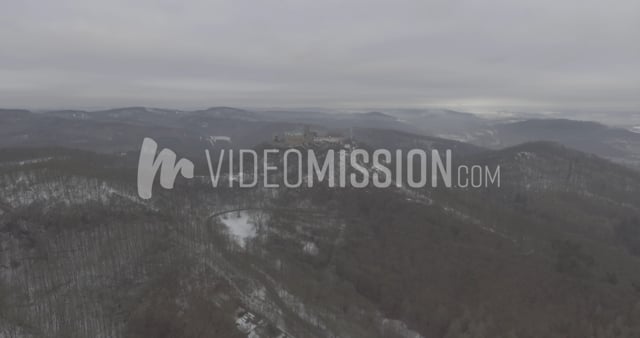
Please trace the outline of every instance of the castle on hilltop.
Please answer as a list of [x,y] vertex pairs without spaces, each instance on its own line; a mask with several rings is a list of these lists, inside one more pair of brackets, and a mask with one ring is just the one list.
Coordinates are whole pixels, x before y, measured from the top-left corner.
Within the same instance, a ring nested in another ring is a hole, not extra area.
[[319,135],[318,132],[312,131],[309,126],[304,126],[303,131],[289,131],[275,135],[273,141],[277,144],[284,145],[289,147],[304,146],[315,144],[346,145],[348,139],[340,135],[339,136],[333,135]]

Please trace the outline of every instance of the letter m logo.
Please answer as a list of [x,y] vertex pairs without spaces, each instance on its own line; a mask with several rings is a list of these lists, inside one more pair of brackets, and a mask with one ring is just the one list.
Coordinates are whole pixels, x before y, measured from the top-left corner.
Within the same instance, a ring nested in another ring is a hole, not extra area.
[[152,196],[152,186],[158,170],[160,170],[160,185],[166,189],[172,189],[177,175],[179,171],[184,178],[193,178],[194,174],[194,163],[186,159],[180,159],[176,164],[176,153],[169,149],[164,149],[160,151],[156,158],[157,144],[152,138],[145,138],[142,143],[139,160],[137,182],[138,195],[143,199],[150,199]]

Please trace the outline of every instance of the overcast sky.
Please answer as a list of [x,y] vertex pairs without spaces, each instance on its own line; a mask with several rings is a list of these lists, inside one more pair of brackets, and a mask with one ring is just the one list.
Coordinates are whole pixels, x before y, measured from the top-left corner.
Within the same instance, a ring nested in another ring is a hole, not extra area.
[[0,106],[34,108],[91,108],[137,105],[185,108],[225,105],[248,107],[321,107],[347,109],[397,107],[447,107],[470,111],[520,110],[527,111],[640,111],[640,1],[546,0],[441,0],[308,0],[143,1],[107,0],[0,0]]

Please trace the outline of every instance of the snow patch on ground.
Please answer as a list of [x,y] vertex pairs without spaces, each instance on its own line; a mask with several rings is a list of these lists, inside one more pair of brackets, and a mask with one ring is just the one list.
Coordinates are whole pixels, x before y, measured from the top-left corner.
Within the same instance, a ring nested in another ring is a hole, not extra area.
[[53,157],[47,157],[43,158],[33,159],[20,161],[10,162],[0,164],[0,166],[23,166],[31,164],[35,164],[49,161],[53,159]]
[[521,160],[528,160],[535,159],[536,157],[536,155],[534,153],[525,151],[521,151],[516,154],[516,159]]
[[308,323],[324,331],[327,331],[327,327],[325,323],[321,320],[317,314],[296,297],[288,292],[283,288],[277,286],[277,292],[278,296],[286,305],[290,310],[297,314],[299,318]]
[[38,171],[31,171],[8,174],[0,177],[0,185],[4,186],[0,193],[0,198],[10,205],[17,208],[39,202],[46,202],[45,206],[52,207],[59,203],[69,206],[74,205],[83,205],[92,201],[96,201],[106,205],[113,202],[112,197],[116,196],[153,210],[158,210],[153,205],[143,202],[133,192],[127,191],[126,187],[114,187],[105,182],[98,179],[77,176],[63,177],[52,179],[43,176]]
[[247,212],[242,211],[237,213],[234,212],[220,216],[220,219],[224,225],[228,228],[229,232],[232,236],[232,237],[243,249],[246,245],[247,240],[252,238],[256,236],[256,228]]
[[425,337],[419,334],[419,333],[409,329],[405,323],[401,321],[384,318],[381,324],[383,332],[391,336],[397,336],[409,338],[423,338]]
[[303,249],[304,252],[312,256],[316,256],[319,254],[319,250],[316,244],[312,242],[305,242]]

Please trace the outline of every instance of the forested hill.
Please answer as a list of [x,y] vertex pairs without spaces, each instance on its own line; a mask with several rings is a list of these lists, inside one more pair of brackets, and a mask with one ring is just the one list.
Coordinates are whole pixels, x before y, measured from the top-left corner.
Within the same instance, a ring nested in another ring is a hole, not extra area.
[[198,336],[204,332],[230,337],[242,334],[235,322],[240,313],[249,313],[262,323],[257,329],[276,336],[285,332],[296,337],[350,336],[355,337],[433,336],[452,337],[498,337],[635,336],[640,328],[640,263],[639,174],[595,157],[549,143],[533,143],[498,151],[472,151],[467,160],[502,165],[501,189],[329,189],[325,188],[265,190],[212,189],[208,182],[179,180],[174,190],[155,189],[152,200],[139,200],[135,190],[135,162],[128,157],[61,149],[3,149],[0,165],[0,199],[5,207],[0,214],[0,270],[2,335],[9,337],[81,336],[142,337]]

